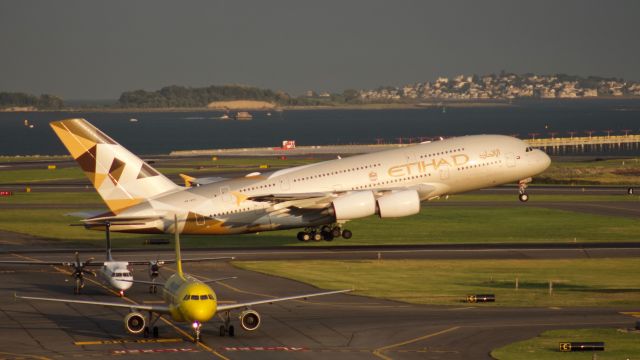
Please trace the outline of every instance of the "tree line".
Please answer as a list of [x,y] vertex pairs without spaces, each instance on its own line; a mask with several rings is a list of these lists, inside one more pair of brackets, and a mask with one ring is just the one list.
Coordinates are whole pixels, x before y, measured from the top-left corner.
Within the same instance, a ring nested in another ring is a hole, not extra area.
[[0,108],[15,107],[34,107],[40,109],[60,109],[64,107],[64,101],[59,97],[48,94],[44,94],[37,96],[30,94],[18,92],[0,92]]

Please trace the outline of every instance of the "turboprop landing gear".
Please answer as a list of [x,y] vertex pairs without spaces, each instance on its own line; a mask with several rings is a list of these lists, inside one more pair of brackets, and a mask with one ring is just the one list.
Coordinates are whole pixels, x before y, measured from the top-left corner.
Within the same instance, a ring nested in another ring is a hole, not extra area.
[[229,312],[226,312],[223,319],[224,323],[224,324],[220,326],[220,336],[222,337],[226,335],[230,337],[234,337],[235,335],[235,330],[233,325],[230,325],[231,319],[230,321],[230,316]]
[[528,179],[520,180],[518,184],[519,186],[519,195],[518,197],[521,202],[526,202],[529,200],[529,196],[526,192],[526,187],[527,189],[528,184],[532,179],[530,178],[526,178]]

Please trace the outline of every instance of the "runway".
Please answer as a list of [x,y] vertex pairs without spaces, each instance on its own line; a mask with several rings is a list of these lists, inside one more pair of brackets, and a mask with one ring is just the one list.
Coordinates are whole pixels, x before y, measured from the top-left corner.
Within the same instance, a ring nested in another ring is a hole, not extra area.
[[[90,306],[37,302],[13,301],[12,295],[14,291],[22,295],[74,298],[70,277],[49,266],[25,269],[19,266],[1,266],[0,271],[0,358],[11,358],[6,352],[41,358],[108,357],[139,358],[140,354],[189,359],[204,358],[252,359],[257,357],[271,359],[323,358],[334,357],[349,359],[488,359],[490,350],[515,341],[532,337],[547,329],[598,327],[633,327],[634,319],[619,313],[634,309],[572,308],[496,308],[462,303],[458,306],[419,306],[353,295],[334,295],[309,301],[296,301],[254,307],[261,313],[263,324],[259,330],[250,333],[240,330],[236,320],[237,335],[233,338],[218,336],[218,321],[205,324],[202,345],[195,345],[188,340],[188,326],[171,322],[159,323],[162,342],[141,342],[142,337],[126,334],[122,321],[126,311]],[[314,292],[319,290],[303,283],[237,269],[225,262],[188,264],[184,267],[190,273],[203,279],[230,276],[239,277],[213,286],[221,301],[244,301]],[[103,301],[126,301],[116,297],[105,288],[92,281],[85,288],[81,298]],[[160,301],[159,296],[148,294],[145,285],[135,285],[127,294],[127,298],[138,303]],[[10,258],[60,259],[68,260],[68,254],[39,254],[16,254]],[[143,254],[119,252],[115,258],[138,258]],[[146,279],[146,271],[143,267],[134,272],[139,279]],[[167,277],[171,269],[163,268],[163,275]]]

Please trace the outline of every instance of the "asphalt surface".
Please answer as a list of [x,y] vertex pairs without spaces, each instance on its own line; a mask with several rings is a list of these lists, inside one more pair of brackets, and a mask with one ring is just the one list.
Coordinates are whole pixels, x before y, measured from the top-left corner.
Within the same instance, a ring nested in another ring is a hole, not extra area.
[[[122,323],[126,311],[95,306],[14,300],[11,294],[89,299],[99,301],[122,301],[96,282],[89,282],[80,296],[73,295],[71,278],[52,267],[1,266],[0,274],[0,358],[11,358],[7,353],[49,358],[100,357],[138,358],[142,352],[149,358],[159,354],[164,358],[209,358],[250,359],[258,357],[271,359],[322,358],[359,359],[382,358],[405,359],[487,359],[491,350],[515,341],[527,339],[549,329],[596,327],[631,328],[635,319],[619,313],[630,309],[579,308],[503,308],[472,306],[461,302],[460,306],[418,306],[352,295],[336,295],[304,301],[295,301],[254,307],[262,315],[263,325],[255,332],[241,331],[234,317],[237,334],[234,338],[218,336],[218,321],[205,324],[202,345],[196,345],[188,340],[189,326],[171,321],[158,323],[162,342],[143,342],[143,337],[127,334]],[[187,271],[203,279],[233,276],[239,277],[213,286],[221,301],[244,301],[315,292],[320,290],[299,282],[237,269],[225,262],[184,265]],[[125,296],[139,303],[160,301],[159,295],[148,294],[146,286],[136,284]],[[70,254],[3,254],[2,259],[68,260]],[[115,255],[117,259],[143,258],[145,254],[120,252]],[[143,266],[134,273],[140,279],[146,279],[146,270]],[[162,269],[163,276],[169,276],[171,268]],[[255,251],[268,257],[269,250]],[[246,254],[237,254],[239,259],[245,259]]]

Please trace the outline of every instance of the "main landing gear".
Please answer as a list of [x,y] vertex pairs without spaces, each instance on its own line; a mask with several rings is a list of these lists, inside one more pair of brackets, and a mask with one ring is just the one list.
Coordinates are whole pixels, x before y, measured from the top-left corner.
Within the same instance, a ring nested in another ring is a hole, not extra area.
[[339,225],[325,225],[320,228],[306,228],[305,231],[302,231],[297,234],[297,239],[304,242],[312,240],[317,241],[325,240],[326,241],[331,241],[337,238],[341,237],[345,239],[350,239],[353,235],[351,231],[346,229],[343,230]]
[[518,184],[519,186],[519,200],[522,202],[526,202],[529,200],[529,196],[526,192],[526,189],[528,185],[532,180],[531,178],[526,178],[528,179],[520,180]]
[[223,337],[227,334],[230,338],[235,336],[235,330],[233,325],[230,325],[231,320],[230,319],[230,315],[228,311],[227,311],[222,319],[224,323],[223,325],[220,325],[220,336]]
[[149,338],[150,334],[154,338],[158,338],[159,336],[159,330],[158,326],[155,326],[156,322],[160,319],[161,315],[157,315],[154,319],[153,313],[149,312],[148,316],[148,320],[149,326],[145,326],[143,333],[144,338]]

